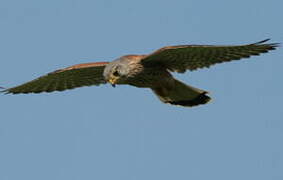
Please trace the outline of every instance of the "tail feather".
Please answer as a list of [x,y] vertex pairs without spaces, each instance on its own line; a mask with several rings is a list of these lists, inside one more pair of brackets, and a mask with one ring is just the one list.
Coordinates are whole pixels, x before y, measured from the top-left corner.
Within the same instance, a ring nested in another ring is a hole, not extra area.
[[152,88],[153,92],[155,93],[162,102],[167,103],[174,105],[178,105],[187,107],[191,107],[199,105],[208,103],[211,99],[208,95],[207,97],[207,92],[203,90],[187,85],[178,80],[174,79],[174,81],[173,85],[169,87],[167,86],[155,88]]
[[194,99],[190,100],[174,101],[168,101],[164,103],[169,103],[173,105],[178,105],[182,106],[191,107],[199,105],[208,103],[211,99],[210,97],[206,95],[206,92],[205,92],[201,94]]

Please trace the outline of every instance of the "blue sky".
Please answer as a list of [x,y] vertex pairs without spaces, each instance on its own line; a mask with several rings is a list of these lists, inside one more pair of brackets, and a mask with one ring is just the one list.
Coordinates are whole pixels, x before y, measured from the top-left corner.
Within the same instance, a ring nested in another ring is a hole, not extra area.
[[[282,81],[283,74],[282,47],[278,50],[246,60],[222,64],[205,69],[175,76],[187,83],[209,91],[213,99],[211,103],[193,108],[176,107],[160,103],[150,90],[124,86],[113,88],[108,85],[96,87],[87,87],[64,92],[23,95],[0,95],[1,118],[0,123],[0,180],[91,180],[95,179],[104,180],[157,180],[187,179],[202,180],[212,179],[223,180],[267,180],[283,180],[283,140]],[[109,61],[126,54],[145,54],[167,45],[192,44],[246,44],[272,37],[272,42],[283,42],[283,26],[281,22],[283,1],[273,0],[268,1],[248,0],[229,1],[225,0],[178,0],[174,1],[162,0],[141,1],[129,0],[48,0],[0,0],[0,86],[12,87],[54,70],[75,64],[96,61]]]

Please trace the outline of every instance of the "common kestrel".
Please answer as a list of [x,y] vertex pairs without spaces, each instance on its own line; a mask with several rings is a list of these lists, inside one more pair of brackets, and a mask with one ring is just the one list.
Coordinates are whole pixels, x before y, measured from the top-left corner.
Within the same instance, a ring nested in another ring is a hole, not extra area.
[[200,45],[186,45],[170,46],[164,47],[148,55],[129,55],[123,56],[111,62],[99,62],[80,64],[55,71],[23,84],[12,88],[6,89],[2,92],[15,94],[24,93],[38,93],[45,92],[62,91],[79,87],[103,84],[109,82],[114,88],[116,84],[126,84],[141,88],[150,88],[162,102],[177,105],[189,107],[207,103],[211,98],[207,95],[207,91],[202,90],[188,85],[174,78],[170,72],[176,72],[183,73],[187,70],[196,70],[200,68],[209,67],[214,64],[247,58],[253,55],[258,55],[274,49],[280,45],[277,43],[264,43],[270,39],[267,39],[256,43],[244,45],[228,46]]

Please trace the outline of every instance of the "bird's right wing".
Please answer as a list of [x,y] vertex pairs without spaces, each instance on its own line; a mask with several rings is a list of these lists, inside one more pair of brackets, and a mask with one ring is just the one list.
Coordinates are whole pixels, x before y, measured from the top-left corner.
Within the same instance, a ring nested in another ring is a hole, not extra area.
[[72,66],[52,72],[46,75],[40,77],[36,79],[23,84],[12,88],[6,89],[1,92],[8,93],[16,94],[23,93],[38,93],[45,92],[62,91],[79,87],[86,86],[97,85],[107,83],[104,79],[103,74],[104,69],[108,62],[98,62],[94,63],[90,63],[80,64]]

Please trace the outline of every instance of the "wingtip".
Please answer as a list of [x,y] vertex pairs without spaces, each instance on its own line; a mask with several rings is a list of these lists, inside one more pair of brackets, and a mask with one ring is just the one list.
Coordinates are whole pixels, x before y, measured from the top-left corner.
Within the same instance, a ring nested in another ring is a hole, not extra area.
[[[270,46],[271,50],[275,49],[276,48],[281,46],[281,43],[266,43],[268,41],[272,39],[269,38],[267,39],[265,39],[261,41],[251,44],[252,45],[265,45]],[[265,42],[266,44],[264,44]]]
[[3,87],[0,87],[0,89],[4,89],[2,90],[0,90],[0,93],[9,94],[11,92],[7,91],[9,90]]
[[254,44],[261,44],[266,42],[272,39],[268,38],[266,39],[265,39]]

